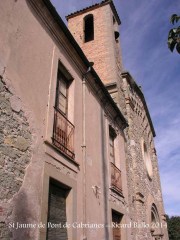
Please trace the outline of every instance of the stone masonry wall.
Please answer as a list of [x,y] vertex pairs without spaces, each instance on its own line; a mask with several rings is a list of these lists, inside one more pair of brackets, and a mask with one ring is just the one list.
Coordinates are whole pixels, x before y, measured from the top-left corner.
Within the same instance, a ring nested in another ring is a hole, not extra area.
[[12,213],[11,201],[21,188],[25,174],[26,168],[31,158],[31,142],[32,144],[31,134],[28,122],[23,111],[21,107],[21,103],[20,99],[12,94],[9,90],[7,86],[4,82],[0,76],[0,180],[1,184],[0,193],[0,240],[6,240],[11,239],[11,232],[9,231],[8,224],[9,219]]
[[[131,220],[136,222],[143,223],[141,222],[150,223],[151,216],[151,212],[147,210],[151,208],[152,203],[156,203],[155,204],[158,210],[160,221],[163,225],[163,228],[159,230],[166,235],[166,230],[165,223],[163,219],[164,212],[160,181],[159,175],[158,164],[156,153],[153,140],[153,136],[150,127],[148,119],[142,102],[138,95],[133,90],[129,91],[130,87],[127,83],[125,88],[126,94],[127,104],[127,108],[129,127],[126,131],[127,141],[127,167],[129,195],[130,200],[129,205],[131,216]],[[143,228],[136,228],[132,229],[132,239],[135,239],[135,236],[139,240],[151,239],[151,235],[150,228]],[[146,144],[152,164],[153,174],[151,180],[148,175],[143,155],[142,146],[142,139]]]

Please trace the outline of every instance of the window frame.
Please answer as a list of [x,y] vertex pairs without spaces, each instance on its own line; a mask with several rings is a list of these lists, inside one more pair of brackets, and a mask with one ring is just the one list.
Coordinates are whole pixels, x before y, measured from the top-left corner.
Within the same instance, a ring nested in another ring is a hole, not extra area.
[[123,214],[112,209],[111,211],[112,225],[113,223],[112,234],[112,238],[113,240],[117,239],[120,240],[122,237],[122,229],[119,227],[121,223],[123,218]]
[[151,179],[152,181],[153,175],[153,165],[149,149],[147,144],[143,138],[142,137],[141,141],[142,155],[146,171],[147,175],[150,181]]
[[[53,131],[51,139],[52,139],[52,144],[65,156],[74,161],[75,157],[74,148],[74,131],[75,127],[71,121],[70,122],[68,114],[69,112],[68,108],[69,98],[69,88],[73,80],[72,76],[71,75],[64,66],[60,61],[57,72],[57,76],[55,97],[54,110],[54,114]],[[63,81],[63,85],[64,83],[66,93],[62,93],[65,91],[59,89]],[[62,99],[62,96],[65,97],[65,104],[61,106],[60,100]]]
[[[70,80],[68,80],[68,79],[58,67],[57,80],[56,87],[56,91],[55,106],[56,110],[60,111],[67,119],[68,116],[68,104],[69,92]],[[65,108],[65,112],[64,112],[58,107],[60,104],[60,94],[64,97],[66,102],[65,104],[66,104]],[[65,82],[66,86],[66,96],[62,95],[64,94],[59,92],[61,91],[59,90],[62,79]]]
[[[61,205],[64,211],[65,215],[65,223],[63,220],[63,222],[61,221],[57,223],[56,220],[54,223],[54,218],[52,223],[55,224],[65,224],[67,221],[68,216],[67,215],[68,212],[67,207],[68,209],[67,202],[68,196],[72,190],[73,189],[52,178],[49,178],[48,195],[48,199],[47,210],[48,208],[47,215],[47,224],[52,221],[51,216],[52,210],[54,207],[52,203],[53,203],[51,196],[53,195],[55,196],[54,192],[55,193],[54,189],[56,188],[58,190],[57,193],[60,192],[62,193],[61,197],[63,197],[65,202],[65,206]],[[52,232],[53,232],[51,228],[47,228],[46,237],[47,240],[49,237],[49,233]],[[68,228],[66,227],[64,227],[65,232],[68,239],[69,235]],[[57,228],[57,232],[58,231],[63,228]],[[57,194],[56,197],[58,196]],[[56,216],[57,218],[57,215]]]
[[[116,161],[115,160],[115,144],[114,142],[117,135],[114,129],[110,126],[109,127],[109,151],[110,163],[111,161],[114,165]],[[111,143],[112,141],[112,145]],[[112,148],[112,151],[111,150]],[[112,156],[111,154],[112,153]]]
[[[86,43],[94,40],[94,16],[93,14],[89,14],[85,16],[84,19],[84,43]],[[91,30],[88,30],[88,27],[90,27],[91,25]],[[89,20],[89,24],[88,22]],[[87,26],[88,24],[89,26]]]

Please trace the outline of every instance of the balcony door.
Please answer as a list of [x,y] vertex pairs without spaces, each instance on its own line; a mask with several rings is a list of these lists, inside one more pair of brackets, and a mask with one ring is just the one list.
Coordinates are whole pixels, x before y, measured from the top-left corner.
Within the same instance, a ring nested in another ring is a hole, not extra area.
[[56,97],[56,107],[63,115],[67,117],[68,100],[68,81],[65,77],[62,72],[59,71],[58,74],[57,88]]
[[68,120],[68,89],[70,85],[70,80],[71,79],[66,76],[65,76],[64,72],[59,69],[58,71],[57,86],[56,91],[55,112],[54,119],[53,138],[53,142],[56,147],[63,153],[67,156],[73,159],[74,159],[74,127],[72,123]]
[[57,136],[59,137],[59,141],[61,144],[61,150],[64,152],[67,150],[64,148],[68,146],[68,123],[66,119],[67,119],[68,100],[68,95],[67,97],[68,91],[68,81],[60,71],[59,70],[58,75],[57,89],[56,104],[56,108],[59,112],[59,113],[56,119],[57,119]]

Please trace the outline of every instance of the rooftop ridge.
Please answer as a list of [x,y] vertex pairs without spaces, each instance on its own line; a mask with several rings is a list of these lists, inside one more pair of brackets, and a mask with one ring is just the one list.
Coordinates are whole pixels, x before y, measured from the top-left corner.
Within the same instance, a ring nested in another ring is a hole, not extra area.
[[82,13],[87,12],[90,10],[92,10],[105,5],[110,4],[111,7],[114,14],[119,25],[121,24],[121,21],[115,6],[113,2],[113,0],[103,0],[102,2],[94,4],[85,8],[81,9],[69,14],[69,15],[66,16],[66,18],[67,20]]

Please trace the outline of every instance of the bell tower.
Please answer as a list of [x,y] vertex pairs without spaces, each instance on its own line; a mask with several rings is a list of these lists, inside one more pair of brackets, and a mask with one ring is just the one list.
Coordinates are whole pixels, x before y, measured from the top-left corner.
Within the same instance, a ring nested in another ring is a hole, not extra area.
[[[127,187],[129,203],[128,201],[129,216],[132,222],[145,222],[152,226],[155,220],[158,225],[163,227],[153,229],[152,227],[148,228],[131,228],[131,236],[127,239],[168,239],[163,203],[156,152],[154,141],[155,133],[152,121],[148,109],[145,98],[141,89],[137,84],[129,72],[124,72],[122,64],[120,47],[119,28],[121,22],[112,0],[106,0],[71,14],[67,16],[68,26],[71,32],[90,62],[94,62],[94,68],[124,116],[128,119],[128,127],[124,133],[126,141],[126,168],[128,187]],[[115,222],[120,221],[118,216],[114,214],[113,218]],[[110,139],[112,145],[112,139]]]
[[71,14],[66,17],[68,21],[68,25],[69,29],[76,40],[87,57],[89,61],[94,62],[94,68],[103,82],[109,92],[114,100],[121,109],[122,111],[125,109],[123,97],[121,72],[122,74],[122,64],[120,46],[119,31],[119,27],[121,22],[113,2],[112,0],[105,0],[100,3],[95,4],[91,6]]

